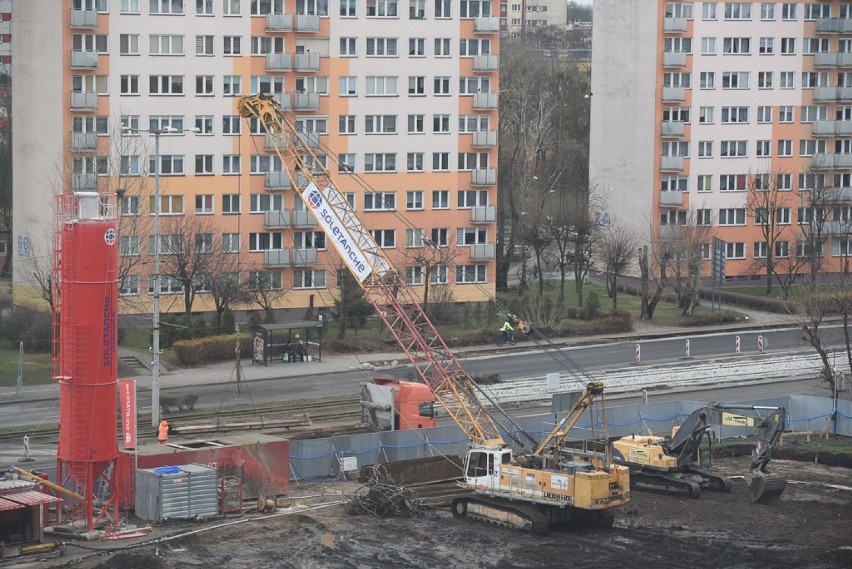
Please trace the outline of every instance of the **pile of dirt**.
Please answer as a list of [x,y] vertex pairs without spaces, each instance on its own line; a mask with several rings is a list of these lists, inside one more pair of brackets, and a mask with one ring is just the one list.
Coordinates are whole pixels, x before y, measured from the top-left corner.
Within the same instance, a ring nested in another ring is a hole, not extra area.
[[169,565],[163,557],[160,557],[151,552],[124,552],[115,555],[109,559],[93,567],[93,569],[169,569]]

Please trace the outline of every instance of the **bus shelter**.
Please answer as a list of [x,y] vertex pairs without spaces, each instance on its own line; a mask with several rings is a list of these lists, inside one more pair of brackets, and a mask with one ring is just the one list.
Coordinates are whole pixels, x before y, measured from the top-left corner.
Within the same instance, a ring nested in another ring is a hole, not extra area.
[[321,319],[317,321],[306,321],[276,324],[259,324],[251,327],[252,337],[252,364],[261,364],[267,366],[270,361],[279,361],[286,363],[321,361],[322,349],[322,337],[323,323]]

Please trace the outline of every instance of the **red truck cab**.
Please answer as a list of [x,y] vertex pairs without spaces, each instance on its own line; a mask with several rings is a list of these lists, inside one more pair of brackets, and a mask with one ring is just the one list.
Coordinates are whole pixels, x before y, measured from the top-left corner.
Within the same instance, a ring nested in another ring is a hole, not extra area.
[[394,396],[394,430],[401,430],[436,427],[436,420],[434,408],[434,396],[430,388],[426,384],[392,379],[375,378],[371,381],[377,385],[385,386],[393,390]]

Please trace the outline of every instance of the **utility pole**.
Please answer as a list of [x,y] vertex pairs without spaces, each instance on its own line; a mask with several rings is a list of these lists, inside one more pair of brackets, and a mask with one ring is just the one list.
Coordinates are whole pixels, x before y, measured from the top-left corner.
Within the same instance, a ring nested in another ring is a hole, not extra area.
[[154,264],[152,322],[152,370],[151,421],[152,427],[157,427],[160,422],[160,398],[159,387],[160,365],[160,251],[161,247],[160,232],[160,212],[161,208],[160,199],[160,140],[161,130],[156,130],[151,133],[155,138],[155,200],[154,223]]

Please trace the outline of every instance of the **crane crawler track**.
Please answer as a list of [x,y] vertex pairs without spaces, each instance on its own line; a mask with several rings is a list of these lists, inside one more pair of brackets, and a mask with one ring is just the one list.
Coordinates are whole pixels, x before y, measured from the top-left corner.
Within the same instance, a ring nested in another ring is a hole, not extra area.
[[549,520],[547,515],[534,506],[520,503],[511,503],[479,497],[465,497],[455,499],[451,504],[451,512],[457,518],[468,517],[501,526],[530,532],[535,535],[547,535],[549,527]]

